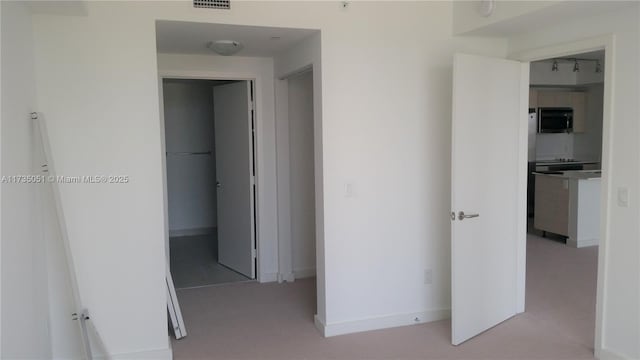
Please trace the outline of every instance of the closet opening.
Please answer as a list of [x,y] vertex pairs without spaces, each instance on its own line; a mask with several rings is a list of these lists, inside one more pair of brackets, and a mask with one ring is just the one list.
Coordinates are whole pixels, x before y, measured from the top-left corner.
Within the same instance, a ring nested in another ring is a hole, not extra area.
[[164,114],[169,231],[169,261],[175,287],[181,289],[255,280],[256,276],[257,260],[256,233],[256,210],[255,121],[253,80],[219,80],[163,78],[162,83],[162,94]]

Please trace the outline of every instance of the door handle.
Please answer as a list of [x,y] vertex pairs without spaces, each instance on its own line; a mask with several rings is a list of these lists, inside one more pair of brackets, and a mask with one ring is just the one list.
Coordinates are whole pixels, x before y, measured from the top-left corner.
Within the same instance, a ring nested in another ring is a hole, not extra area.
[[218,180],[216,183],[216,187],[219,188],[221,188],[221,184]]
[[466,218],[474,218],[479,217],[479,214],[465,214],[464,211],[460,211],[458,215],[458,219],[460,220],[464,220]]

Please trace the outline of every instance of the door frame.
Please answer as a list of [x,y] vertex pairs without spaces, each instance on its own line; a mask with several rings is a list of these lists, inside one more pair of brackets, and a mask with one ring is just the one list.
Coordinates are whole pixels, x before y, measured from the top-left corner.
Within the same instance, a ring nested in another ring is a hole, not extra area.
[[164,232],[165,248],[167,268],[170,268],[169,224],[168,211],[168,193],[166,159],[166,145],[164,111],[163,80],[168,79],[207,80],[227,80],[250,81],[252,85],[253,103],[253,112],[255,128],[255,135],[252,146],[252,160],[255,161],[255,192],[252,190],[252,205],[251,210],[254,215],[252,223],[252,235],[256,251],[255,278],[258,282],[269,281],[260,269],[261,259],[261,227],[259,207],[260,198],[260,174],[259,170],[262,161],[258,150],[262,135],[260,123],[259,109],[257,105],[259,95],[257,90],[260,89],[261,80],[260,77],[254,74],[240,73],[232,73],[208,71],[163,71],[158,74],[159,87],[160,127],[162,166]]
[[[607,255],[609,242],[611,205],[612,184],[610,180],[610,175],[612,168],[612,131],[614,118],[613,99],[613,87],[615,68],[615,35],[604,35],[602,36],[526,50],[511,54],[506,58],[523,62],[529,62],[593,51],[604,50],[605,56],[602,151],[601,169],[602,167],[601,188],[600,239],[598,251],[596,311],[594,349],[595,356],[599,357],[603,346],[602,339],[602,318],[606,296],[605,290],[606,286]],[[518,296],[522,297],[522,305],[524,305],[526,266],[521,266],[518,274],[523,288],[518,290]],[[519,207],[522,212],[519,217],[519,228],[525,230],[523,235],[526,239],[526,199],[525,204]],[[525,248],[518,250],[518,257],[523,256],[526,262],[526,241],[518,243]],[[524,185],[526,190],[527,175],[523,172],[519,180],[520,186]],[[526,156],[527,148],[527,141],[520,144],[520,152]]]

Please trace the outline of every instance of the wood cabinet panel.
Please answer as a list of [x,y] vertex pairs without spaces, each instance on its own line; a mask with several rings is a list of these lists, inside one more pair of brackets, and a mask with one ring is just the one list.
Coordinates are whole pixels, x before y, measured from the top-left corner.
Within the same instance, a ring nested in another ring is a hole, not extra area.
[[537,96],[537,101],[538,107],[556,107],[556,101],[555,97],[554,92],[548,91],[538,91]]
[[572,107],[574,112],[574,116],[573,131],[576,133],[584,133],[586,130],[586,94],[581,92],[571,92],[571,99]]
[[538,91],[534,89],[530,89],[529,96],[529,108],[537,108],[538,106]]
[[572,94],[571,92],[561,91],[557,91],[559,92],[555,92],[555,106],[558,107],[562,107],[569,108],[573,107],[572,98]]
[[535,203],[534,226],[536,229],[561,235],[568,236],[569,197],[568,179],[557,177],[536,175],[535,184]]

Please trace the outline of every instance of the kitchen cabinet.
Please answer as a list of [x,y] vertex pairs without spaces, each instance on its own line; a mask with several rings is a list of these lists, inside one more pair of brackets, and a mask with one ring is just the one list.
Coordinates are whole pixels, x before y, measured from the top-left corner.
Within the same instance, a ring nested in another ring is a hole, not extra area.
[[556,104],[556,92],[548,91],[538,91],[537,94],[537,102],[538,106],[536,107],[557,107]]
[[529,108],[537,108],[538,106],[538,90],[534,89],[530,89],[529,94]]
[[540,90],[542,91],[537,91],[537,101],[538,107],[573,107],[573,99],[572,94],[575,92],[563,91],[544,91]]
[[560,177],[542,176],[536,174],[535,185],[535,206],[534,227],[537,229],[565,236],[569,234],[568,228],[569,216],[569,192],[568,179]]
[[574,247],[581,247],[598,245],[600,232],[600,196],[601,180],[599,171],[567,171],[550,174],[535,173],[535,203],[534,228],[567,237],[566,245]]
[[573,133],[584,133],[586,130],[586,94],[582,92],[571,92],[571,106],[573,109],[574,122],[573,125]]
[[[586,95],[584,92],[568,91],[548,91],[531,89],[530,91],[529,98],[530,104],[535,97],[536,107],[557,107],[572,108],[574,113],[573,133],[584,133],[586,130]],[[535,91],[535,95],[531,93]]]
[[555,107],[572,108],[574,104],[573,105],[572,98],[572,92],[562,91],[558,91],[555,95]]

